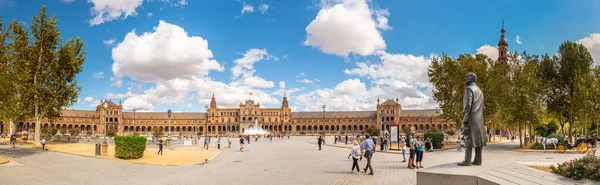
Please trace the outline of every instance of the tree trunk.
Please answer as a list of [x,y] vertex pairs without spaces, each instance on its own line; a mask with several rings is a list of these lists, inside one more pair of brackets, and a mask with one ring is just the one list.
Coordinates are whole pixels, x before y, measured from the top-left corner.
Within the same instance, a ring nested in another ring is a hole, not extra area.
[[11,135],[15,133],[16,131],[15,125],[13,120],[11,119],[9,119],[9,134]]
[[34,146],[41,146],[40,140],[41,132],[41,128],[40,130],[41,125],[40,120],[41,122],[41,116],[38,112],[38,106],[36,102],[35,105],[35,116],[36,120],[35,127]]
[[519,136],[520,148],[524,147],[523,146],[523,142],[522,137],[523,139],[522,134],[522,127],[520,123],[519,125],[519,129],[518,127],[519,132]]
[[569,128],[568,133],[569,131],[568,135],[568,139],[570,143],[574,143],[572,139],[572,128],[574,124],[575,120],[574,122],[574,118],[572,114],[571,113],[569,120]]

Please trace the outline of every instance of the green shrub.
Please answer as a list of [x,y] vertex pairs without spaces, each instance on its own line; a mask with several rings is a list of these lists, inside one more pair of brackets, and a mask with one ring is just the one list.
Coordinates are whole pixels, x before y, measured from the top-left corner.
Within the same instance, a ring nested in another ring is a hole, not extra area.
[[454,136],[456,134],[456,130],[454,129],[450,129],[446,130],[446,133],[451,136]]
[[78,128],[72,128],[74,129],[70,130],[70,135],[73,136],[78,136],[81,132],[82,131]]
[[368,127],[366,132],[370,135],[373,136],[379,136],[380,132],[380,130],[376,127]]
[[434,149],[438,149],[441,148],[441,142],[443,142],[444,138],[444,136],[442,132],[436,131],[438,132],[433,131],[429,131],[424,133],[424,138],[421,139],[425,140],[430,137],[432,138],[433,145]]
[[107,135],[108,137],[112,137],[116,136],[116,132],[115,129],[111,128],[110,127],[107,131]]
[[67,135],[68,133],[67,129],[64,127],[60,129],[60,133],[63,135]]
[[58,129],[54,128],[53,127],[50,131],[51,136],[55,136],[58,132]]
[[552,121],[548,123],[547,127],[548,131],[547,129],[548,133],[547,134],[549,135],[553,133],[557,133],[556,132],[558,129],[558,125],[553,121]]
[[550,166],[552,173],[558,174],[572,179],[579,180],[585,178],[598,181],[600,180],[600,158],[596,156],[596,155],[592,153],[588,153],[582,157],[571,160],[569,162],[559,163],[558,166],[553,166],[555,165]]
[[565,137],[562,135],[557,133],[553,133],[549,135],[548,134],[547,138],[556,138],[560,141],[558,142],[561,143],[565,140]]
[[[543,150],[543,145],[540,143],[535,143],[531,145],[530,148],[530,149]],[[554,150],[554,145],[550,144],[547,144],[546,147],[547,150]],[[557,146],[558,148],[558,143]]]
[[143,154],[146,148],[146,138],[141,136],[136,136],[130,135],[128,136],[115,136],[114,140],[115,142],[115,157],[123,159],[137,159],[143,157]]

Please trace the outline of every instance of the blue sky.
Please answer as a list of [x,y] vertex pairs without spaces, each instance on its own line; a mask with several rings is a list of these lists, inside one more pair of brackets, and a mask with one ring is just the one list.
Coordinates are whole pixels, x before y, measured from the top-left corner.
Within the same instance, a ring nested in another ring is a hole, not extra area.
[[105,0],[0,0],[0,11],[5,22],[16,19],[27,25],[37,10],[43,5],[58,18],[62,38],[81,37],[87,50],[87,59],[78,78],[81,85],[80,101],[71,107],[77,109],[93,109],[100,99],[123,100],[125,108],[143,111],[203,111],[213,92],[220,107],[236,107],[252,92],[252,99],[258,99],[265,107],[280,107],[283,91],[287,92],[293,111],[318,110],[324,104],[331,110],[375,110],[376,99],[399,98],[404,109],[435,108],[436,103],[431,97],[431,85],[427,81],[426,72],[430,56],[445,53],[455,56],[462,53],[484,53],[491,57],[497,52],[494,47],[499,39],[502,19],[504,22],[510,51],[526,51],[538,54],[555,53],[561,43],[567,40],[577,41],[589,48],[598,64],[600,56],[600,1],[583,1],[458,1],[350,0],[186,0],[124,0],[117,3]]

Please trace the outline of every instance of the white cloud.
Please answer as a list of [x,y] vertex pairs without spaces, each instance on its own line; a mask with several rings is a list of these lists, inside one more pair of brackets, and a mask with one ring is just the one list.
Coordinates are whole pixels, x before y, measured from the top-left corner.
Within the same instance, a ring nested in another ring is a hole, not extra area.
[[60,0],[63,2],[68,4],[69,3],[73,2],[75,0]]
[[386,9],[382,10],[379,10],[375,11],[377,20],[377,24],[376,27],[381,29],[384,30],[391,30],[392,28],[392,27],[388,25],[388,21],[387,17],[389,17],[389,11]]
[[313,81],[308,79],[300,79],[302,80],[298,80],[298,82],[306,84],[310,84],[314,82]]
[[241,14],[243,14],[247,12],[250,13],[254,12],[254,7],[252,5],[244,4],[242,9]]
[[285,89],[286,86],[284,81],[280,81],[279,84],[280,89]]
[[249,49],[251,50],[246,51],[243,57],[238,59],[234,60],[235,66],[231,69],[232,75],[232,79],[235,79],[241,76],[245,78],[247,78],[253,75],[256,70],[254,68],[254,63],[258,62],[262,60],[268,60],[272,59],[275,60],[279,60],[275,57],[274,57],[267,53],[266,49]]
[[107,40],[103,40],[103,43],[107,46],[113,45],[114,44],[116,40],[114,39],[111,39]]
[[299,73],[296,77],[297,78],[306,76],[306,73],[304,72]]
[[259,6],[259,10],[264,14],[266,14],[268,9],[269,9],[269,5],[267,4],[262,4]]
[[594,60],[594,65],[600,65],[600,33],[594,33],[587,37],[583,38],[577,41],[585,47],[586,47],[591,54]]
[[484,54],[488,56],[488,58],[492,59],[493,60],[497,60],[499,56],[499,52],[497,47],[488,45],[487,44],[483,46],[482,46],[477,49],[477,54]]
[[517,35],[516,38],[516,43],[520,45],[521,44],[523,43],[519,40],[521,39],[520,36]]
[[184,6],[188,4],[187,1],[187,0],[162,0],[160,1],[165,3],[172,4],[170,5],[176,7],[179,6]]
[[251,77],[244,78],[243,81],[244,84],[250,86],[250,87],[263,88],[273,88],[274,86],[274,82],[272,81],[268,81],[260,77],[254,76],[249,76]]
[[385,29],[389,29],[387,25],[386,10],[378,11],[378,21],[377,25],[373,17],[374,12],[369,7],[366,0],[344,0],[332,6],[326,1],[322,1],[322,7],[315,18],[306,28],[306,39],[302,45],[317,47],[324,53],[347,56],[351,53],[355,53],[363,56],[370,55],[379,50],[384,50],[386,46],[385,42],[377,28]]
[[154,13],[151,12],[147,13],[147,15],[148,17],[152,17],[154,15],[152,14]]
[[97,73],[93,73],[92,76],[94,79],[100,79],[105,78],[103,76],[104,72],[95,72]]
[[215,60],[213,60],[213,54],[208,47],[208,41],[198,36],[188,36],[187,32],[182,28],[176,25],[165,22],[161,20],[153,32],[147,32],[137,36],[135,29],[127,34],[122,42],[112,49],[112,57],[114,61],[111,69],[117,78],[128,76],[132,79],[145,82],[159,80],[168,80],[178,78],[188,78],[198,76],[207,76],[210,70],[222,71],[225,69]]
[[116,87],[119,88],[122,86],[122,79],[120,78],[111,77],[110,79],[111,83],[111,85]]
[[89,102],[93,102],[94,100],[94,98],[92,97],[85,97],[84,100],[85,103]]
[[93,3],[94,6],[91,10],[91,12],[95,17],[89,20],[90,25],[94,26],[120,18],[126,18],[130,16],[134,16],[137,15],[136,9],[143,4],[143,0],[88,0],[89,3]]
[[273,95],[280,96],[284,96],[282,95],[287,94],[288,99],[291,99],[291,95],[295,93],[303,90],[305,88],[293,88],[291,89],[286,90],[284,89],[280,89],[274,92],[273,91]]
[[100,105],[100,100],[96,100],[88,105],[91,107],[98,107],[96,106]]

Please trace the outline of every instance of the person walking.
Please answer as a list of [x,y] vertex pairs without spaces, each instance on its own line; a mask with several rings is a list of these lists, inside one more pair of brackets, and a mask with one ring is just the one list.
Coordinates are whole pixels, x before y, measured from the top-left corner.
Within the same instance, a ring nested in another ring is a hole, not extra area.
[[421,137],[420,136],[416,136],[416,150],[415,148],[416,154],[416,168],[425,168],[422,165],[423,154],[424,150],[423,141],[421,141]]
[[220,145],[221,147],[220,143],[221,145],[221,141],[220,137],[218,137],[217,142],[217,146],[220,151]]
[[247,141],[249,145],[250,143],[250,138],[251,140],[250,135],[246,136],[247,137]]
[[158,142],[159,150],[157,153],[158,154],[163,155],[163,142],[162,138],[159,138]]
[[239,151],[244,152],[244,137],[242,136],[240,136],[240,147]]
[[206,138],[205,136],[204,145],[204,149],[205,147],[208,151],[209,147],[210,139],[208,135]]
[[41,142],[42,148],[42,150],[45,150],[45,146],[46,142],[45,138],[42,138]]
[[318,143],[317,141],[319,149],[320,151],[322,146],[322,145],[324,141],[323,142],[322,136],[319,136],[318,139]]
[[402,137],[400,142],[402,151],[403,161],[401,162],[406,162],[406,156],[405,158],[406,149],[406,145],[405,141],[406,142],[404,137]]
[[353,165],[351,171],[352,173],[354,170],[356,166],[357,173],[360,173],[360,168],[358,164],[358,160],[361,159],[362,159],[362,157],[359,144],[358,141],[355,140],[353,143],[354,146],[352,147],[349,155],[348,158],[352,157],[353,161]]
[[345,143],[347,146],[348,142],[348,135],[346,133],[345,138]]
[[16,138],[14,134],[12,136],[11,134],[10,142],[12,146],[12,148],[15,148],[16,146]]
[[388,151],[388,143],[389,141],[387,137],[384,137],[383,143],[383,147],[384,151]]
[[363,156],[364,155],[367,159],[367,165],[364,169],[365,174],[368,168],[370,171],[369,175],[373,175],[373,169],[371,163],[373,154],[376,146],[373,141],[367,133],[365,136],[366,138],[365,143],[364,141],[360,149],[364,150]]
[[232,142],[230,136],[227,136],[228,146],[228,148],[232,148],[231,147]]

